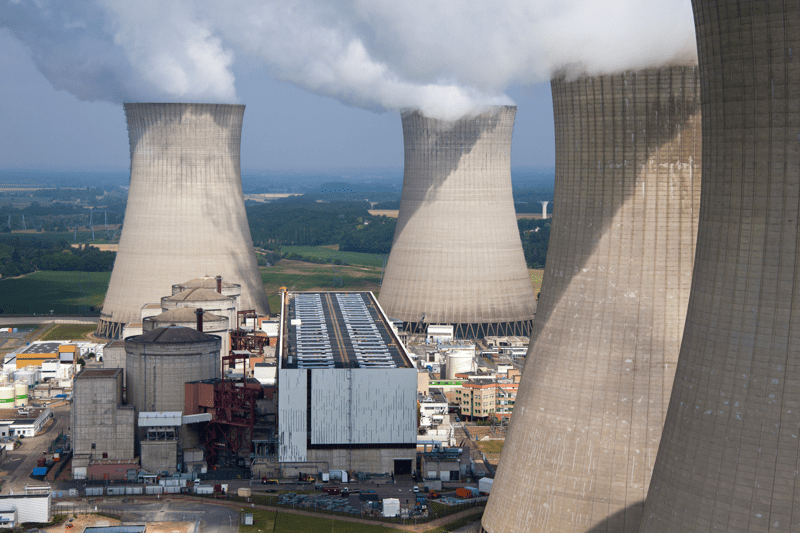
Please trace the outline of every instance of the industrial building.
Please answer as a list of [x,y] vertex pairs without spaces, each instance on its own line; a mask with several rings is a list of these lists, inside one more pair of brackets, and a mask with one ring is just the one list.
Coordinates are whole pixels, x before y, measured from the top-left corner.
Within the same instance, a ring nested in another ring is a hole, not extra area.
[[405,158],[403,187],[397,226],[380,293],[380,301],[388,316],[403,321],[404,330],[425,335],[428,324],[454,326],[457,338],[480,338],[491,335],[529,335],[536,307],[536,302],[523,253],[515,215],[510,172],[511,142],[516,106],[501,106],[453,121],[429,118],[416,110],[402,113]]
[[123,230],[97,333],[108,338],[120,338],[124,324],[140,322],[141,307],[169,294],[175,281],[219,274],[241,286],[241,307],[266,315],[269,309],[254,251],[247,221],[241,185],[240,164],[241,129],[244,105],[126,103],[124,107],[128,125],[131,159],[131,178]]
[[417,373],[405,349],[390,326],[388,319],[370,292],[290,292],[283,294],[278,354],[278,459],[282,473],[286,475],[297,472],[324,472],[335,469],[368,473],[410,474],[412,470],[416,452],[416,399]]
[[134,407],[123,403],[123,373],[121,369],[83,369],[74,379],[74,400],[72,404],[71,420],[73,449],[72,471],[74,479],[126,479],[128,469],[138,469],[138,459],[134,455],[135,433],[135,414]]
[[800,158],[798,154],[800,63],[793,58],[800,48],[800,4],[773,0],[757,2],[695,0],[693,4],[697,35],[703,120],[703,179],[693,283],[676,376],[643,515],[640,533],[692,532],[800,532],[800,483],[797,464],[800,453],[798,394],[800,339],[800,261]]
[[533,527],[552,532],[598,531],[637,532],[665,417],[678,356],[690,292],[700,198],[701,156],[700,81],[697,66],[671,66],[574,80],[554,79],[552,85],[556,139],[555,205],[545,271],[533,331],[508,435],[482,525],[487,532],[528,532]]

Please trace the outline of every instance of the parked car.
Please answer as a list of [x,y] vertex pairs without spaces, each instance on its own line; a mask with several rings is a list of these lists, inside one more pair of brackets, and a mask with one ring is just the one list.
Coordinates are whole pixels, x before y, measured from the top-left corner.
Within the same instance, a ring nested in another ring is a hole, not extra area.
[[413,486],[413,489],[412,489],[414,493],[419,493],[420,491],[419,486],[415,486],[417,485]]

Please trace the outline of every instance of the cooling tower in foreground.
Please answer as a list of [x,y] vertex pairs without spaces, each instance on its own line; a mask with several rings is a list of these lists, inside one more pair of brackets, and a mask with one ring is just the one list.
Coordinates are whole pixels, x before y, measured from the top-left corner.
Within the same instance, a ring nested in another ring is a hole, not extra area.
[[800,522],[800,281],[798,277],[800,244],[800,58],[794,58],[800,51],[800,6],[797,2],[693,1],[702,85],[703,137],[703,176],[697,254],[685,331],[672,395],[644,512],[641,532],[799,532]]
[[173,283],[200,277],[220,275],[228,282],[241,284],[241,308],[268,314],[269,310],[254,252],[244,205],[240,172],[240,141],[244,106],[209,104],[125,104],[131,152],[131,178],[123,230],[97,334],[114,338],[119,337],[123,323],[141,321],[140,310],[145,303],[159,302],[162,296],[170,294]]
[[380,302],[388,316],[405,321],[406,330],[423,331],[427,324],[454,324],[457,337],[473,338],[494,335],[528,335],[535,311],[535,298],[524,258],[515,215],[510,174],[511,141],[516,107],[493,107],[478,115],[450,121],[427,118],[417,111],[402,113],[405,155],[403,189],[396,231],[380,294]]
[[483,521],[484,530],[494,533],[555,532],[628,533],[637,531],[662,428],[680,346],[691,281],[700,191],[700,117],[698,69],[692,66],[642,70],[615,75],[552,82],[556,141],[556,181],[550,245],[533,333],[508,435]]

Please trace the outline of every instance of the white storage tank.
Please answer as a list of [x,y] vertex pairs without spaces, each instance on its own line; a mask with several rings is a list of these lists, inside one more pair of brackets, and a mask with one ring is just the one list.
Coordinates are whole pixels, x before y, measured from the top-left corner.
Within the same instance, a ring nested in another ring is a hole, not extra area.
[[28,405],[28,387],[27,383],[18,381],[14,383],[15,395],[15,407],[20,407]]
[[15,400],[15,388],[9,384],[4,386],[0,386],[0,408],[13,408]]
[[464,372],[470,372],[473,368],[473,358],[471,354],[462,352],[455,352],[447,354],[446,371],[446,379],[450,380],[454,379],[456,374]]

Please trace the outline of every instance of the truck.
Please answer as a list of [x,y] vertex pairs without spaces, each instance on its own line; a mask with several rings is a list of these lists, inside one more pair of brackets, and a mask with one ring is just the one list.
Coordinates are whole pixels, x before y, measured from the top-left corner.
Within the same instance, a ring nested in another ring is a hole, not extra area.
[[456,489],[456,494],[457,496],[465,499],[474,498],[479,496],[479,490],[475,487],[470,487],[460,487]]
[[332,486],[328,487],[324,487],[322,490],[329,495],[336,495],[340,494],[340,488],[337,486]]

